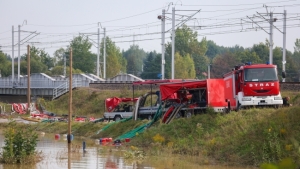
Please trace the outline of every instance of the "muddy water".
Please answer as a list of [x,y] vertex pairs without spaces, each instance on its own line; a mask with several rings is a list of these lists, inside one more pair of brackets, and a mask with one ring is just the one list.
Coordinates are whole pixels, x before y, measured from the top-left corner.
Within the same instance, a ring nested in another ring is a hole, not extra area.
[[[82,140],[74,140],[72,143],[72,149],[68,157],[68,148],[66,139],[61,136],[59,140],[55,140],[55,136],[53,134],[45,135],[46,136],[39,135],[39,142],[37,146],[37,150],[42,151],[44,158],[42,161],[34,165],[8,165],[0,164],[0,169],[66,169],[70,168],[74,169],[78,168],[79,169],[174,169],[178,168],[221,169],[243,169],[235,167],[213,166],[200,166],[196,164],[191,164],[179,162],[182,160],[173,160],[170,164],[170,160],[166,159],[167,160],[155,160],[151,159],[141,162],[125,160],[124,157],[120,156],[120,149],[114,147],[108,148],[110,149],[105,148],[101,145],[97,145],[97,142],[92,141],[87,144],[86,148],[86,152],[84,154],[82,147]],[[4,139],[3,135],[0,135],[0,144],[2,148],[4,145]]]

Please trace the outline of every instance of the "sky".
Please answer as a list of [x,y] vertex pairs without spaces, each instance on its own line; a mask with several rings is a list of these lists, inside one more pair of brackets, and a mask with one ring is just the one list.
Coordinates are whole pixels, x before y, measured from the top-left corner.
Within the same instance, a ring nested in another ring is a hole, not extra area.
[[153,0],[149,1],[141,0],[70,0],[0,0],[0,44],[2,52],[12,55],[12,26],[14,26],[14,56],[18,56],[18,25],[21,25],[21,55],[25,54],[27,45],[34,46],[45,50],[51,57],[58,48],[66,48],[74,37],[81,35],[87,36],[93,44],[92,52],[96,53],[98,26],[100,29],[100,38],[103,38],[104,27],[106,30],[106,36],[110,37],[121,50],[127,50],[133,44],[138,45],[147,52],[154,51],[161,53],[161,21],[157,17],[162,14],[162,10],[166,9],[166,22],[165,31],[166,43],[170,42],[172,23],[172,10],[173,6],[175,10],[175,25],[180,27],[185,19],[185,24],[193,30],[198,32],[198,40],[201,41],[205,36],[207,40],[212,40],[218,45],[227,47],[231,47],[237,45],[247,48],[264,41],[270,38],[270,25],[268,21],[271,11],[277,20],[274,23],[273,36],[274,46],[283,47],[283,11],[287,11],[287,25],[286,48],[292,52],[294,51],[294,45],[296,38],[300,38],[300,0],[254,0],[250,1],[242,0],[212,0],[208,1],[190,0],[179,0],[175,1]]

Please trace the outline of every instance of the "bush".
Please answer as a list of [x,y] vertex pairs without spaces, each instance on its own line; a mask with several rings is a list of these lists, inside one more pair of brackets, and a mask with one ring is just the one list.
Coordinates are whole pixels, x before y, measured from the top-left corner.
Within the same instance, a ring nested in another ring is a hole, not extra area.
[[33,130],[29,128],[25,128],[17,127],[16,122],[13,121],[8,124],[8,128],[4,131],[5,143],[0,159],[2,163],[7,163],[11,164],[20,163],[24,164],[25,163],[33,163],[37,162],[41,160],[41,158],[40,154],[36,151],[36,147],[38,139],[38,135]]

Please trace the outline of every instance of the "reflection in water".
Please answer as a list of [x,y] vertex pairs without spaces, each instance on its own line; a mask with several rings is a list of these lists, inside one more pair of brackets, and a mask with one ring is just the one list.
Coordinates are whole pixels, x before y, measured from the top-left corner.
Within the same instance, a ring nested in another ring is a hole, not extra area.
[[[174,169],[179,168],[187,168],[191,169],[195,168],[206,169],[243,169],[241,168],[232,167],[216,166],[200,166],[196,164],[189,165],[191,164],[182,163],[182,159],[177,160],[171,159],[174,157],[168,157],[164,159],[163,157],[149,159],[145,162],[139,162],[127,160],[125,161],[123,157],[119,155],[119,150],[112,149],[111,151],[104,150],[100,145],[96,142],[86,147],[86,151],[84,154],[82,146],[82,141],[78,140],[72,141],[72,145],[69,147],[65,137],[60,138],[56,140],[53,134],[45,134],[44,136],[40,134],[37,150],[42,152],[44,156],[43,160],[35,165],[8,165],[0,164],[0,169],[71,169],[69,168],[76,169],[151,169],[170,168]],[[3,135],[0,134],[0,146],[3,147],[4,145],[4,140]]]
[[[65,137],[58,137],[52,134],[41,134],[39,137],[39,141],[37,147],[37,151],[42,151],[43,157],[44,157],[42,161],[34,165],[14,165],[0,164],[0,169],[71,169],[87,169],[91,168],[95,169],[135,169],[134,165],[126,164],[124,162],[124,158],[119,156],[114,156],[114,151],[106,153],[105,151],[101,151],[101,145],[93,144],[95,146],[87,146],[85,152],[83,152],[82,142],[77,140],[73,141],[72,140],[72,144],[68,144]],[[4,145],[4,137],[0,133],[0,146],[3,147]],[[141,167],[142,169],[146,167]]]
[[71,143],[67,143],[68,145],[68,169],[71,169]]

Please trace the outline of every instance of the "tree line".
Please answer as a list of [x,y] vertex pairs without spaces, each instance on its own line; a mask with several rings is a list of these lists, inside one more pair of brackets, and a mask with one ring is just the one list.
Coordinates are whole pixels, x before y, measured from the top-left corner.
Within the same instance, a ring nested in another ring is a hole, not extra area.
[[[269,60],[269,41],[261,42],[249,48],[245,48],[238,45],[231,47],[225,47],[217,45],[214,41],[208,40],[204,37],[199,41],[197,32],[185,26],[176,29],[175,48],[175,70],[174,74],[176,79],[202,79],[207,78],[208,72],[208,66],[210,66],[210,72],[211,78],[221,78],[225,73],[230,71],[234,66],[249,62],[253,64],[258,63],[267,63]],[[69,68],[69,49],[72,48],[73,64],[73,73],[91,73],[96,74],[96,66],[97,54],[91,52],[92,43],[84,36],[77,36],[72,39],[69,45],[65,48],[56,49],[52,57],[42,49],[32,46],[30,52],[31,60],[31,73],[45,73],[51,76],[59,75],[63,75],[64,59],[64,55],[66,59],[67,75]],[[144,79],[161,79],[161,53],[154,51],[146,52],[137,45],[132,45],[125,51],[121,51],[119,47],[108,37],[106,37],[106,77],[110,78],[122,73],[126,73],[135,75]],[[300,39],[296,39],[293,52],[286,50],[286,81],[300,81]],[[0,74],[4,77],[11,75],[12,63],[12,58],[7,54],[0,51]],[[172,48],[171,41],[165,45],[165,79],[171,79],[171,56]],[[273,64],[277,65],[278,74],[281,79],[282,65],[282,47],[275,47],[273,50]],[[21,75],[27,74],[27,58],[25,53],[21,58],[20,71]],[[103,70],[103,55],[100,55],[100,67]],[[101,42],[100,51],[103,54],[104,45]],[[17,70],[17,58],[15,58],[15,65],[14,69]],[[103,78],[103,71],[102,70],[101,75]]]

